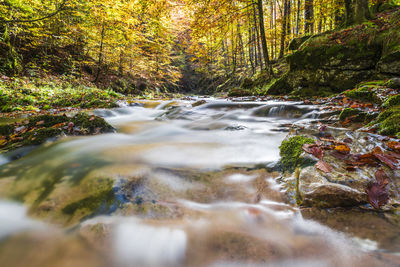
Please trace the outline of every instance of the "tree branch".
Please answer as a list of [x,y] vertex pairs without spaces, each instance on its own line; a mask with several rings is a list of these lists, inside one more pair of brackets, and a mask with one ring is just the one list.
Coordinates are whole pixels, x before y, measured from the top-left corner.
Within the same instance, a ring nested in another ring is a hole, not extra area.
[[52,17],[65,10],[67,9],[65,8],[68,0],[64,0],[58,9],[52,13],[40,18],[29,20],[18,20],[20,19],[12,20],[3,20],[4,23],[28,23],[35,22],[47,19]]

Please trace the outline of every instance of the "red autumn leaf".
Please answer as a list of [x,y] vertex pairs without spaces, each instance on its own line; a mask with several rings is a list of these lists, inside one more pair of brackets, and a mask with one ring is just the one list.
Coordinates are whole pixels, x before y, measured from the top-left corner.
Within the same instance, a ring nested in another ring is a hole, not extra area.
[[400,154],[394,152],[388,151],[384,154],[386,154],[396,159],[400,159]]
[[379,184],[384,187],[389,184],[389,179],[387,175],[384,171],[385,170],[379,169],[378,169],[375,174],[375,177],[378,183]]
[[308,153],[313,155],[315,157],[319,159],[322,159],[324,155],[324,152],[318,145],[314,144],[307,144],[303,145],[303,150]]
[[315,166],[318,169],[326,173],[328,173],[332,172],[332,167],[327,163],[321,160],[319,160]]
[[389,195],[385,187],[380,186],[379,184],[375,182],[368,185],[366,192],[368,196],[368,200],[371,205],[376,209],[378,209],[382,206],[386,205],[389,199]]

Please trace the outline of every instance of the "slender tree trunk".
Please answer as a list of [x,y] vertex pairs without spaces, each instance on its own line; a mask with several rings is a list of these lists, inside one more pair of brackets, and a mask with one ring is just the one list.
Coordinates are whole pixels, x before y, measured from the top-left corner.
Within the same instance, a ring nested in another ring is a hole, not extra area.
[[285,44],[286,35],[287,31],[287,24],[288,4],[288,0],[284,0],[284,4],[282,26],[281,36],[280,45],[280,52],[278,58],[282,58],[284,54]]
[[260,31],[261,41],[263,50],[264,60],[266,67],[268,70],[270,75],[274,75],[273,72],[273,70],[269,60],[269,57],[267,43],[265,31],[264,19],[263,8],[263,4],[262,0],[258,0],[257,2],[258,6],[259,19]]
[[305,34],[313,34],[314,32],[314,21],[313,23],[314,17],[314,9],[313,0],[305,0]]
[[104,45],[105,29],[105,25],[104,20],[102,24],[101,36],[99,52],[97,68],[97,73],[94,82],[96,83],[98,80],[100,75],[101,67],[103,60],[103,49]]
[[300,12],[301,0],[298,0],[297,3],[297,12],[296,27],[296,35],[299,35],[300,25]]
[[257,16],[256,3],[255,4],[253,0],[253,9],[254,23],[256,31],[257,45],[258,54],[257,52],[256,55],[256,56],[258,59],[259,64],[261,69],[263,69],[263,63],[261,55],[261,47],[260,36],[258,24],[257,20]]

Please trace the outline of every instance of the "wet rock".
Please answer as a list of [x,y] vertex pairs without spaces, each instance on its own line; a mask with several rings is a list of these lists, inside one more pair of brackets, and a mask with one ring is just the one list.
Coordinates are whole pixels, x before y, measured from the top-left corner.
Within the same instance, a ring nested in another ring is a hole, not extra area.
[[84,113],[79,113],[73,117],[54,115],[42,115],[31,118],[23,123],[4,125],[0,127],[0,135],[6,136],[5,137],[6,142],[3,151],[10,151],[25,146],[38,145],[43,143],[52,138],[56,138],[65,135],[90,135],[113,132],[115,129],[102,118],[97,116],[91,115]]
[[205,100],[200,100],[192,104],[192,107],[195,107],[200,106],[207,103],[207,101]]
[[387,84],[388,87],[395,89],[400,89],[400,78],[393,78],[389,80]]
[[[287,190],[287,195],[292,202],[296,202],[304,206],[328,208],[333,207],[349,207],[362,205],[368,203],[368,198],[366,193],[366,189],[370,183],[375,182],[375,174],[378,169],[383,168],[387,175],[392,178],[389,183],[389,190],[390,199],[388,204],[382,208],[387,210],[391,209],[400,203],[400,196],[398,188],[400,188],[400,171],[391,169],[384,164],[380,167],[378,163],[375,165],[368,165],[352,168],[345,161],[354,162],[358,162],[349,154],[341,154],[328,149],[324,151],[322,159],[332,169],[328,171],[323,171],[314,166],[304,166],[294,165],[296,161],[290,161],[292,168],[299,167],[298,171],[293,174],[284,174],[280,180]],[[352,141],[345,144],[351,149],[351,155],[359,155],[368,153],[378,146],[384,147],[382,140],[367,133],[363,132],[350,132],[344,129],[337,129],[329,127],[326,134],[333,136],[335,140],[342,142],[349,139]],[[316,138],[322,136],[320,131],[316,126],[297,130],[297,134],[301,135],[302,138]],[[303,153],[298,157],[313,158],[309,153]],[[292,134],[287,138],[300,138],[300,137]],[[329,142],[325,145],[329,146]]]

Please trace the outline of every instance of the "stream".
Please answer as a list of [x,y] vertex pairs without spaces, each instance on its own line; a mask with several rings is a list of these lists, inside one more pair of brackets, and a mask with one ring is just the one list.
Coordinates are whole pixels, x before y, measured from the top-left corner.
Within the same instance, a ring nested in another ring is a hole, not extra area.
[[[116,133],[85,137],[67,137],[27,150],[27,154],[18,159],[14,153],[0,157],[0,266],[114,266],[118,267],[143,266],[400,266],[399,230],[389,225],[381,214],[372,214],[369,221],[356,229],[351,228],[361,213],[341,210],[340,215],[328,209],[315,214],[311,211],[304,212],[288,202],[281,186],[278,182],[279,174],[274,167],[279,159],[279,147],[293,123],[305,126],[317,122],[323,112],[319,107],[295,102],[260,101],[241,101],[208,98],[197,106],[198,97],[188,100],[164,101],[141,101],[110,110],[96,110],[95,114],[103,117],[117,129]],[[387,234],[386,238],[380,238],[380,231]]]

